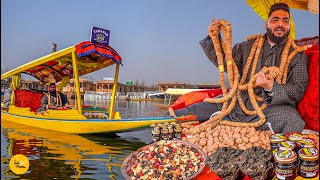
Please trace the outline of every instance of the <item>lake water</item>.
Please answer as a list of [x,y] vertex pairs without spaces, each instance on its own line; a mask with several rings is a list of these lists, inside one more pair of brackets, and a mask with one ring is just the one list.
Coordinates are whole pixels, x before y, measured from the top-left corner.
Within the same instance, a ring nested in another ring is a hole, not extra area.
[[[123,179],[120,170],[121,164],[129,154],[146,145],[152,142],[151,135],[148,127],[137,131],[110,134],[88,135],[76,135],[41,129],[18,124],[5,121],[1,121],[1,179],[97,179]],[[141,117],[162,116],[166,110],[161,109],[152,102],[122,101],[124,102],[116,102],[115,106],[115,110],[121,112],[122,118],[135,117]],[[30,164],[28,171],[21,175],[17,175],[12,172],[9,167],[10,158],[16,154],[22,154],[28,157]],[[105,107],[108,102],[100,101],[91,102],[87,101],[85,104]]]

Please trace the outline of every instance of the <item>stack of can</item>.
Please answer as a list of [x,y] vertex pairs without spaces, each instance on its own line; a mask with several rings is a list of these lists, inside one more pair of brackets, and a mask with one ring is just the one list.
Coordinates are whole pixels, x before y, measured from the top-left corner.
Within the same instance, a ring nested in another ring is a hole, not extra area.
[[181,139],[181,134],[182,130],[180,124],[176,124],[175,122],[170,123],[166,122],[162,124],[152,124],[150,125],[150,129],[152,136],[153,141],[165,140],[180,139]]
[[277,179],[283,179],[287,180],[291,179],[295,179],[297,175],[306,178],[312,178],[318,176],[318,158],[319,156],[318,151],[315,147],[315,140],[308,138],[303,138],[303,135],[298,133],[291,133],[286,136],[283,134],[275,134],[271,135],[270,140],[272,153],[275,161],[275,171]]

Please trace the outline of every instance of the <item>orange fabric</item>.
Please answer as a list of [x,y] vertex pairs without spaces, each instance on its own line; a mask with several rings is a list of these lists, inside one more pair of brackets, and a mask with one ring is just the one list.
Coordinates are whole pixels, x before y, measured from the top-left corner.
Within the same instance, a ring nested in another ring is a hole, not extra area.
[[192,179],[194,180],[223,180],[223,178],[221,178],[212,171],[209,166],[206,165],[202,172],[196,177]]
[[[223,178],[221,178],[211,170],[209,166],[206,165],[202,172],[197,176],[194,178],[192,179],[195,180],[223,180]],[[246,175],[243,179],[244,180],[252,180],[252,178],[251,178]]]
[[212,98],[222,94],[222,89],[210,89],[206,90],[196,91],[190,92],[179,97],[171,107],[175,110],[181,109],[196,103],[201,102],[206,98]]
[[197,116],[193,115],[189,115],[185,116],[181,116],[174,119],[181,121],[185,121],[196,120],[197,118]]

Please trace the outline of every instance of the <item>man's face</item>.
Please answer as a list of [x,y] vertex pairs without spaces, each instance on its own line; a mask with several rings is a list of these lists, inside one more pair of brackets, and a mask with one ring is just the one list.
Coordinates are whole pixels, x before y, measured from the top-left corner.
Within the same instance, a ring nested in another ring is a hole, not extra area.
[[287,11],[280,9],[272,12],[266,23],[265,27],[267,31],[267,34],[270,40],[275,43],[279,43],[283,41],[283,40],[287,38],[290,32],[290,19],[289,14]]
[[55,85],[51,85],[49,88],[50,91],[56,91],[56,86]]

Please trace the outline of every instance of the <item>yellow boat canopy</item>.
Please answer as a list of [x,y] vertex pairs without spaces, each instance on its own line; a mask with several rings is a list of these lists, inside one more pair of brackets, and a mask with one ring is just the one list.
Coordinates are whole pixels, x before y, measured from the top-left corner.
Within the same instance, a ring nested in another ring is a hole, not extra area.
[[[302,10],[307,10],[314,14],[319,14],[319,0],[246,0],[246,1],[251,8],[264,20],[266,21],[268,17],[269,9],[270,8],[272,4],[281,2],[284,3],[288,4],[290,8],[292,8]],[[292,19],[292,14],[291,16],[291,21],[290,19],[291,25],[291,29],[290,34],[291,38],[295,39],[295,27],[294,23]]]
[[64,49],[50,54],[46,56],[39,58],[7,72],[1,75],[1,80],[20,73],[28,74],[34,77],[44,84],[48,84],[52,82],[60,82],[66,77],[72,78],[73,74],[72,53],[75,52],[77,57],[78,72],[79,76],[87,74],[117,63],[122,64],[122,60],[119,54],[111,47],[106,45],[100,44],[96,44],[86,41],[70,47]]

